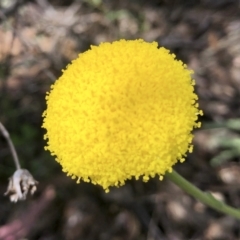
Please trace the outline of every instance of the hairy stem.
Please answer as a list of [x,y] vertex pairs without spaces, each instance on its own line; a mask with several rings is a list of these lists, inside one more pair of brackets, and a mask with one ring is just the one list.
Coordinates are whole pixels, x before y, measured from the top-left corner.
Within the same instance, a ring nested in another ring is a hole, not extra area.
[[199,189],[191,183],[185,179],[175,171],[174,170],[170,173],[167,173],[165,176],[174,183],[189,194],[196,198],[198,200],[206,205],[211,207],[216,210],[225,214],[227,214],[238,219],[240,219],[240,209],[232,208],[234,207],[229,206],[222,202],[217,200],[211,193],[204,192]]
[[8,132],[2,123],[0,121],[0,130],[7,141],[8,144],[14,160],[15,165],[17,170],[20,169],[21,169],[20,163],[18,158],[17,153],[13,144],[11,140],[10,136]]

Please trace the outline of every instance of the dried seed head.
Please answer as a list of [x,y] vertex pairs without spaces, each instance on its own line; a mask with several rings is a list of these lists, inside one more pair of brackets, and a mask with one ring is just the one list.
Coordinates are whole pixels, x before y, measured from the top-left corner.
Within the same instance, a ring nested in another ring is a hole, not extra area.
[[9,178],[9,184],[7,190],[4,194],[6,197],[7,195],[10,197],[10,201],[12,202],[16,202],[19,200],[25,200],[29,192],[30,192],[31,195],[33,195],[37,188],[36,186],[38,183],[33,177],[28,170],[24,169],[19,169],[14,172],[13,176]]

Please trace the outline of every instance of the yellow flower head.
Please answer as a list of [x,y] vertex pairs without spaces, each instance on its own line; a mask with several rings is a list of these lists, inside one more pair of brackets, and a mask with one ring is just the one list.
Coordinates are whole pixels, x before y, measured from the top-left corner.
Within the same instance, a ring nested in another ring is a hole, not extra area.
[[73,178],[100,185],[106,190],[111,186],[123,185],[125,181],[133,176],[137,179],[142,175],[144,182],[157,174],[161,179],[166,171],[171,171],[173,165],[178,161],[183,161],[187,150],[191,151],[192,131],[194,127],[198,127],[197,115],[201,113],[196,102],[197,96],[194,92],[194,82],[191,78],[191,73],[181,61],[176,60],[174,55],[162,47],[158,49],[157,42],[149,43],[140,40],[122,40],[111,43],[102,43],[99,47],[93,46],[70,64],[59,79],[55,82],[47,96],[47,110],[43,113],[44,119],[43,127],[47,130],[45,137],[48,141],[47,149],[56,156],[64,171]]

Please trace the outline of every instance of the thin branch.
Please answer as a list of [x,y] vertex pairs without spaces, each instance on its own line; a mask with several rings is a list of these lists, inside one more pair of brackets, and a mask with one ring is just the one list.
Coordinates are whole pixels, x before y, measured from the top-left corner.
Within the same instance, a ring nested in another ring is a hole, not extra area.
[[1,122],[0,123],[0,130],[7,141],[8,144],[14,160],[15,165],[18,171],[18,169],[21,169],[20,163],[18,157],[14,146],[11,140],[10,136],[8,132]]

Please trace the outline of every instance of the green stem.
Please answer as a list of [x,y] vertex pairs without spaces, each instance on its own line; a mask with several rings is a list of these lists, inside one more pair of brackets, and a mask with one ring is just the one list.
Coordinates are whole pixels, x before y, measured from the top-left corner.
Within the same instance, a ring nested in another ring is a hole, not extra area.
[[237,209],[229,206],[213,197],[213,195],[209,193],[206,192],[206,193],[202,191],[189,182],[180,175],[175,171],[174,170],[170,173],[166,173],[166,177],[173,182],[182,189],[206,205],[207,205],[218,211],[229,215],[238,219],[240,219],[240,209]]

